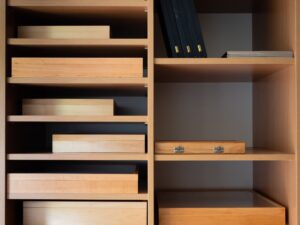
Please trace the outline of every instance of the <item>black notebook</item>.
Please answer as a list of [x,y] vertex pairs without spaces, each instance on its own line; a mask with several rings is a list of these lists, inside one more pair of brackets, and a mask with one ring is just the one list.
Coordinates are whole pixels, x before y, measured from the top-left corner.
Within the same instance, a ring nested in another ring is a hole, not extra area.
[[179,33],[177,28],[175,16],[173,12],[172,2],[171,1],[173,0],[161,0],[159,9],[160,11],[159,15],[160,19],[165,43],[167,48],[169,58],[170,57],[184,57],[182,46],[180,40]]

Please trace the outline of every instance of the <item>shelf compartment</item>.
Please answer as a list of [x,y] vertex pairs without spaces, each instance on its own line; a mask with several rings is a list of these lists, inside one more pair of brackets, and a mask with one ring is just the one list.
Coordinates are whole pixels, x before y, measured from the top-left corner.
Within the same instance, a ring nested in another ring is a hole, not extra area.
[[98,123],[96,122],[103,123],[147,123],[147,116],[38,116],[16,115],[10,115],[12,116],[8,116],[8,122],[93,122]]
[[22,78],[11,77],[7,79],[8,84],[21,85],[39,86],[60,87],[86,87],[110,89],[133,90],[145,90],[148,84],[148,78],[119,78],[121,79],[113,78],[84,78],[76,77],[68,78],[46,77],[36,78],[38,77]]
[[289,153],[285,153],[277,151],[273,151],[264,149],[247,149],[245,154],[183,154],[176,154],[172,155],[168,154],[156,154],[155,157],[155,161],[294,161],[295,159],[295,154]]
[[44,161],[147,161],[148,155],[146,154],[137,154],[115,153],[61,153],[57,154],[51,153],[26,153],[22,154],[21,153],[17,153],[13,154],[8,154],[7,160],[24,161],[39,161],[37,160]]
[[99,15],[111,18],[146,18],[148,14],[144,11],[148,8],[148,1],[136,0],[96,0],[88,0],[84,1],[76,0],[8,0],[8,6],[32,12],[52,14],[55,15],[78,15],[99,16]]
[[156,75],[155,80],[158,82],[229,82],[233,81],[238,82],[245,82],[252,81],[284,69],[293,65],[294,65],[294,58],[203,58],[199,59],[191,58],[155,58],[155,65]]

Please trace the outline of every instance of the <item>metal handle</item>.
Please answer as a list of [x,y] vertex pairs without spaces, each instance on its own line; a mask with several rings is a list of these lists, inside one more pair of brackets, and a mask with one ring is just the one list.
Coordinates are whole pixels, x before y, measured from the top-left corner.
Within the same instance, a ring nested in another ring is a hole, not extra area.
[[224,147],[222,146],[216,146],[218,147],[214,147],[213,151],[215,154],[219,154],[224,153]]
[[174,148],[174,153],[178,154],[179,153],[184,153],[184,147],[180,146],[178,146]]

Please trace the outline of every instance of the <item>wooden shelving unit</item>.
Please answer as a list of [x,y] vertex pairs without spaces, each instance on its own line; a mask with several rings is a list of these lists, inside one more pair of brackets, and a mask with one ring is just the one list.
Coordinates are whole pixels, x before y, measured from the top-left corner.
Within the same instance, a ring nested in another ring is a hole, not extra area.
[[[208,52],[208,58],[168,58],[162,38],[157,8],[159,0],[0,0],[0,225],[16,225],[21,223],[22,203],[27,200],[42,201],[140,202],[147,203],[147,225],[155,225],[157,220],[155,193],[165,190],[249,189],[263,194],[286,208],[286,225],[299,225],[300,218],[299,125],[299,70],[300,0],[195,0]],[[139,194],[8,194],[7,179],[9,173],[46,172],[64,170],[72,174],[72,168],[80,172],[97,173],[98,166],[111,166],[117,168],[135,166],[142,171],[139,175]],[[138,78],[55,77],[11,77],[11,57],[48,57],[142,57],[144,61],[144,75]],[[52,153],[51,138],[54,133],[146,134],[145,154],[97,153]],[[120,98],[122,103],[115,116],[36,116],[20,115],[22,98],[53,97]],[[112,39],[38,39],[18,38],[16,28],[20,25],[112,25]],[[247,142],[246,154],[155,154],[155,140],[222,140],[239,140]],[[295,58],[221,58],[220,52],[243,49],[254,50],[286,50],[294,52]]]

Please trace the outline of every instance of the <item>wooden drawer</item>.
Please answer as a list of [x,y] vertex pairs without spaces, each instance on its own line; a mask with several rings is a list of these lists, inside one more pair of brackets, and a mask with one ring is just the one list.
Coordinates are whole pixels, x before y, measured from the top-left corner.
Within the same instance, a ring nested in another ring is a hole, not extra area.
[[176,153],[187,154],[200,154],[219,153],[232,154],[245,153],[245,142],[233,141],[160,141],[155,143],[155,153],[158,154],[172,154]]
[[145,135],[53,135],[53,153],[68,152],[91,152],[114,153],[145,153]]
[[181,225],[185,224],[192,225],[269,225],[285,225],[285,208],[270,200],[254,192],[248,191],[232,192],[228,191],[218,192],[213,192],[162,192],[159,196],[159,225]]
[[147,225],[147,204],[144,202],[29,202],[23,202],[23,225],[64,225],[68,224],[77,225],[95,225],[99,224],[112,225]]
[[125,78],[141,78],[143,75],[143,58],[12,58],[12,77],[80,77]]
[[21,38],[35,38],[56,39],[109,39],[110,37],[110,26],[19,26],[18,29],[18,37]]
[[138,192],[138,173],[126,174],[48,174],[37,174],[39,173],[31,174],[21,174],[13,173],[8,175],[8,189],[9,195],[20,194],[90,194],[128,194],[126,193],[137,194]]
[[23,115],[81,115],[114,116],[114,99],[23,99],[22,110]]

